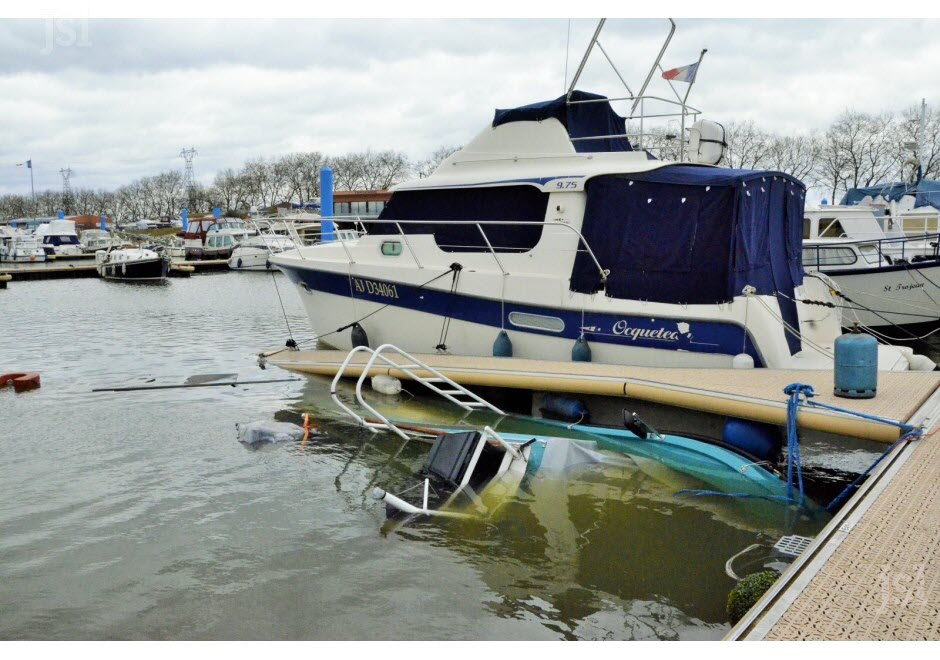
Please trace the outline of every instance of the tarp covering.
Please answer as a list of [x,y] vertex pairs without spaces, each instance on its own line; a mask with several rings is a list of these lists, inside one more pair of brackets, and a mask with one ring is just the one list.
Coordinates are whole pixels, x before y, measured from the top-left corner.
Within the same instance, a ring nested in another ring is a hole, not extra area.
[[[785,321],[799,329],[797,313],[793,298],[794,288],[802,283],[801,238],[805,192],[802,182],[783,173],[676,165],[641,173],[597,176],[586,183],[587,199],[582,233],[604,269],[610,269],[605,291],[610,297],[682,304],[706,304],[726,302],[741,294],[745,285],[752,285],[762,295],[785,294],[778,297]],[[570,290],[592,294],[601,288],[600,276],[588,254],[579,251],[572,273]],[[792,353],[800,349],[799,339],[786,332]]]
[[[549,195],[530,185],[396,191],[380,213],[379,219],[390,220],[544,222]],[[401,223],[402,230],[409,234],[433,234],[438,245],[443,251],[454,252],[488,250],[487,245],[476,224],[462,225],[429,223]],[[532,249],[540,240],[543,227],[539,225],[498,225],[480,225],[495,250],[517,252]],[[395,224],[378,223],[368,226],[369,234],[394,235],[400,233]]]
[[517,121],[543,121],[550,118],[556,119],[565,126],[571,139],[589,137],[598,139],[584,140],[577,140],[572,143],[577,152],[598,152],[633,151],[626,137],[609,138],[597,138],[598,136],[621,135],[625,134],[625,118],[618,115],[602,95],[575,90],[572,94],[570,101],[599,100],[591,103],[568,103],[565,95],[553,100],[540,102],[510,109],[497,109],[492,123],[493,127]]
[[842,205],[858,205],[866,196],[874,198],[880,196],[889,201],[897,201],[907,194],[915,197],[915,207],[932,206],[940,209],[940,181],[922,180],[918,183],[892,183],[869,187],[849,189],[841,201]]

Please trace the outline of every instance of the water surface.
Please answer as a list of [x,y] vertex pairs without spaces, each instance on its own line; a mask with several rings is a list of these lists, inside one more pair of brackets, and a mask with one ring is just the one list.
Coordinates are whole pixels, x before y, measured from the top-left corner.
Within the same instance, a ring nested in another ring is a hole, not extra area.
[[[9,388],[0,393],[0,638],[9,639],[389,639],[714,639],[726,632],[725,596],[734,583],[723,571],[726,559],[754,542],[767,545],[784,533],[814,534],[825,522],[824,515],[808,521],[762,501],[676,498],[675,491],[696,483],[677,473],[616,466],[578,470],[565,479],[538,479],[505,501],[484,521],[419,520],[400,527],[386,521],[384,508],[368,496],[375,484],[397,493],[414,485],[428,446],[364,432],[338,417],[329,401],[327,380],[319,378],[248,386],[91,393],[97,387],[180,382],[199,374],[232,374],[245,380],[292,377],[276,368],[258,369],[255,353],[283,343],[288,333],[270,274],[228,273],[172,280],[162,285],[135,285],[94,279],[16,282],[0,294],[0,363],[5,369],[41,371],[42,389],[17,395]],[[296,420],[309,411],[325,433],[310,440],[250,450],[236,442],[235,423],[261,419]],[[311,336],[296,293],[277,276],[290,327],[297,339]],[[442,420],[454,411],[407,398],[382,404],[417,417]],[[852,466],[867,464],[879,447],[854,446]],[[846,460],[836,447],[813,447],[814,460]]]

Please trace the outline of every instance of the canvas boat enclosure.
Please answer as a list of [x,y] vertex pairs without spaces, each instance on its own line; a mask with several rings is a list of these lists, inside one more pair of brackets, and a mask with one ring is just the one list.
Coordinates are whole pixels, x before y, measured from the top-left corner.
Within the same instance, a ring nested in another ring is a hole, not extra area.
[[908,183],[898,182],[881,184],[869,187],[853,188],[848,190],[841,200],[840,205],[855,205],[864,204],[880,197],[887,202],[899,202],[905,197],[912,197],[914,201],[913,207],[918,208],[926,206],[940,208],[940,182],[923,179],[915,183]]
[[[604,283],[590,256],[579,251],[571,275],[571,291],[593,294],[602,290],[608,297],[687,305],[724,303],[738,297],[748,285],[759,295],[776,295],[784,320],[793,327],[800,327],[793,290],[802,283],[801,249],[805,188],[799,180],[779,172],[725,169],[690,165],[671,165],[644,172],[596,176],[588,181],[582,233],[603,268],[609,272]],[[791,354],[800,351],[800,339],[786,332]]]
[[612,108],[607,98],[601,95],[575,90],[569,99],[567,94],[550,101],[539,102],[511,109],[497,109],[491,126],[495,127],[517,121],[544,121],[548,119],[557,119],[566,129],[576,152],[581,153],[632,151],[632,147],[625,134],[625,118],[617,114]]

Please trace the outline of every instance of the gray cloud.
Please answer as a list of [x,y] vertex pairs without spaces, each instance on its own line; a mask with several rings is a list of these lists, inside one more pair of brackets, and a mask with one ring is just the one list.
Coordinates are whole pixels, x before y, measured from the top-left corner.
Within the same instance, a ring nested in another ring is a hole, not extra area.
[[[490,120],[493,109],[550,98],[563,93],[566,20],[435,20],[399,21],[95,20],[54,25],[51,52],[46,21],[0,21],[0,192],[28,190],[28,174],[13,164],[32,157],[37,188],[59,186],[58,168],[72,166],[74,186],[111,187],[159,170],[181,167],[180,148],[196,145],[196,176],[207,182],[219,168],[240,165],[245,158],[316,149],[332,153],[369,148],[394,148],[419,158],[441,144],[465,142]],[[938,89],[936,21],[683,20],[663,64],[668,68],[693,62],[702,46],[710,48],[690,100],[715,120],[752,119],[773,131],[796,132],[822,128],[846,107],[872,111],[905,108]],[[633,88],[638,88],[666,31],[665,20],[610,20],[601,40]],[[601,57],[593,57],[579,88],[616,95],[620,86]],[[573,70],[593,29],[593,21],[575,20],[572,25],[569,71]],[[650,90],[665,96],[672,93],[657,76]]]

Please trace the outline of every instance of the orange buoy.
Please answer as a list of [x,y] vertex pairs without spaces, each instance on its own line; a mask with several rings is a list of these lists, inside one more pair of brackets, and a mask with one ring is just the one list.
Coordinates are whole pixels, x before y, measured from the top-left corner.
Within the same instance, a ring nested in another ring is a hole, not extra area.
[[22,392],[38,388],[40,387],[40,377],[38,373],[24,372],[11,373],[0,375],[0,387],[4,387],[8,384],[12,384],[15,392]]

